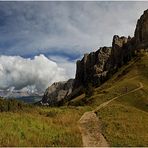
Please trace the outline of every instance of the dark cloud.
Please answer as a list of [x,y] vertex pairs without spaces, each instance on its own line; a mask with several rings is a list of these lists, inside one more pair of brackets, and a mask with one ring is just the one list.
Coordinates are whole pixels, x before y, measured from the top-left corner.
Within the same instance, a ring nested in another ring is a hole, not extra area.
[[94,48],[101,46],[107,45],[107,46],[111,45],[111,39],[114,34],[125,35],[133,35],[134,30],[136,22],[139,17],[142,13],[148,6],[148,2],[0,2],[0,54],[17,55],[21,55],[23,56],[29,54],[49,53],[56,49],[55,51],[60,53],[62,52],[73,55],[77,52],[77,55],[81,55],[85,52],[90,51]]

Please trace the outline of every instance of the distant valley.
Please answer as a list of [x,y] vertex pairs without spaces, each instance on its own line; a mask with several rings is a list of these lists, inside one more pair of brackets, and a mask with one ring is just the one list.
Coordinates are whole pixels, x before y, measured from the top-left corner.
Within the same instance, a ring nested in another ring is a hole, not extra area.
[[33,103],[37,102],[41,100],[43,96],[43,93],[39,93],[39,95],[37,92],[33,93],[28,91],[24,91],[14,90],[13,91],[7,90],[0,90],[0,96],[5,98],[8,99],[16,99],[22,101],[26,103]]

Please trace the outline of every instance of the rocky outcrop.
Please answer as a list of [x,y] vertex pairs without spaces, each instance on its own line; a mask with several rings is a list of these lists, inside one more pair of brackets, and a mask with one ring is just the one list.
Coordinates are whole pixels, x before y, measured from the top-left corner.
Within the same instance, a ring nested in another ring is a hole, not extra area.
[[72,92],[73,80],[74,79],[69,79],[71,80],[61,82],[57,82],[53,83],[50,87],[47,88],[45,92],[41,102],[40,103],[41,105],[45,105],[54,106],[58,105]]
[[124,37],[125,36],[120,37],[117,35],[116,34],[113,38],[112,47],[112,52],[110,60],[111,60],[111,68],[115,70],[115,71],[123,65],[127,63],[127,62],[131,60],[131,58],[135,55],[135,51],[133,43],[133,38],[132,38],[129,36],[128,38]]
[[74,89],[75,89],[83,85],[84,86],[86,86],[89,82],[95,84],[99,84],[102,79],[107,75],[108,69],[110,66],[109,59],[111,54],[111,50],[113,50],[109,47],[103,47],[101,48],[95,52],[93,52],[89,54],[85,54],[82,60],[77,61],[76,76],[74,82]]
[[137,49],[142,48],[147,48],[148,46],[148,10],[146,10],[140,18],[137,23],[135,33],[134,35],[135,39],[135,44]]
[[134,51],[132,50],[131,39],[130,37],[126,38],[127,37],[120,37],[116,35],[113,38],[112,47],[103,47],[99,49],[95,52],[93,52],[89,54],[85,54],[82,60],[77,61],[77,65],[76,76],[74,82],[74,86],[73,91],[78,88],[81,87],[81,88],[85,87],[90,83],[91,83],[95,86],[99,86],[100,85],[104,82],[113,74],[117,71],[117,69],[123,65],[131,59],[134,54]]

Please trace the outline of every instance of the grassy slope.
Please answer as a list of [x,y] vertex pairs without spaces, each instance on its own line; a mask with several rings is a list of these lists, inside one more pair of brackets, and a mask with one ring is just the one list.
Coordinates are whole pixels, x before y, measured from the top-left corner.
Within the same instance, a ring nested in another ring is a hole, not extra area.
[[28,111],[6,112],[4,112],[0,113],[0,146],[81,146],[82,144],[81,136],[79,130],[77,126],[77,122],[83,113],[89,109],[87,108],[80,108],[82,107],[72,108],[63,107],[61,108],[29,108]]
[[[117,81],[115,86],[122,84],[123,88],[125,86],[130,87],[135,83],[142,82],[144,86],[142,89],[135,92],[119,98],[118,99],[114,101],[105,108],[99,111],[98,114],[102,122],[102,127],[103,133],[109,142],[112,146],[148,146],[148,93],[148,56],[146,55],[144,56],[143,56],[141,60],[140,60],[134,64],[133,65],[130,71],[123,77],[122,82],[121,80]],[[109,93],[111,93],[120,89],[111,87]]]
[[136,88],[139,87],[139,82],[143,82],[144,88],[135,92],[119,98],[111,103],[105,108],[97,112],[97,114],[100,119],[102,123],[102,131],[111,146],[148,146],[148,107],[148,56],[144,55],[139,61],[133,60],[127,65],[121,68],[110,80],[105,83],[100,87],[95,89],[95,94],[91,97],[86,99],[84,94],[74,99],[70,104],[77,105],[85,105],[80,107],[72,107],[50,108],[31,108],[26,111],[8,112],[4,112],[0,113],[0,146],[82,146],[82,142],[81,137],[79,130],[77,126],[77,122],[85,111],[87,111],[97,107],[102,103],[116,96],[118,96]]
[[138,87],[141,81],[144,86],[142,89],[119,98],[111,103],[107,105],[107,107],[100,110],[96,113],[102,122],[102,130],[103,134],[106,138],[111,146],[148,146],[148,89],[148,56],[145,52],[142,57],[137,60],[135,59],[120,69],[110,80],[105,83],[100,87],[95,89],[95,92],[93,96],[84,100],[84,94],[76,98],[69,103],[72,104],[77,105],[81,104],[85,104],[89,105],[94,108],[98,106],[102,103],[115,97],[125,93]]

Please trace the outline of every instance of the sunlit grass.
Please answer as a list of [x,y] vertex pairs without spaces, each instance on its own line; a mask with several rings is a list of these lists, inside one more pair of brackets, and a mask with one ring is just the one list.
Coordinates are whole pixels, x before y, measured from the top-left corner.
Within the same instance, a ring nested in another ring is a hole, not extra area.
[[77,125],[77,122],[81,116],[87,109],[77,108],[68,108],[64,107],[66,108],[40,108],[32,109],[32,112],[12,112],[6,112],[0,113],[0,146],[82,146],[82,144],[81,135]]
[[132,106],[125,105],[121,103],[119,103],[115,101],[110,104],[105,108],[101,110],[98,112],[98,116],[100,119],[102,123],[102,129],[103,135],[104,135],[111,146],[148,146],[148,113],[144,111],[138,109]]
[[[147,56],[143,56],[140,60],[133,64],[133,65],[128,73],[115,82],[112,87],[106,89],[104,90],[108,92],[108,95],[103,95],[101,96],[106,98],[109,95],[113,96],[114,91],[115,92],[119,92],[120,95],[121,91],[121,88],[125,86],[126,86],[130,89],[134,89],[134,87],[137,87],[138,82],[143,82],[141,83],[145,86],[143,88],[137,91],[124,96],[118,98],[118,99],[107,105],[107,107],[100,110],[97,114],[100,119],[102,123],[102,129],[103,135],[104,135],[111,146],[148,146],[148,92],[148,58]],[[98,102],[96,98],[96,103]],[[97,99],[101,99],[101,97]]]

